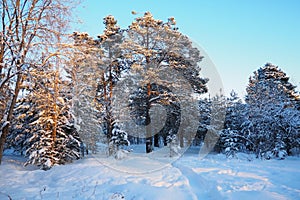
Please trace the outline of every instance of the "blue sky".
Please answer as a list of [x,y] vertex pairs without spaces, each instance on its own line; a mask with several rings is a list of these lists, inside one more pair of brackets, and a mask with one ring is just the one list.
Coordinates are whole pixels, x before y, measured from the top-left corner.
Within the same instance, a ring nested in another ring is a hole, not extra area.
[[268,62],[277,65],[291,77],[291,83],[300,87],[300,1],[296,0],[247,0],[243,1],[233,0],[163,0],[116,0],[112,1],[88,0],[84,0],[78,9],[77,15],[83,22],[78,25],[74,25],[74,30],[79,31],[88,32],[90,35],[95,36],[102,33],[104,26],[102,22],[103,17],[110,14],[115,16],[119,24],[122,28],[126,28],[133,20],[136,16],[132,15],[131,11],[137,11],[141,16],[144,12],[149,11],[158,19],[165,20],[171,16],[175,17],[179,30],[190,38],[203,48],[215,65],[217,70],[220,75],[223,82],[225,93],[228,94],[233,88],[242,97],[246,94],[245,89],[249,77],[254,71]]

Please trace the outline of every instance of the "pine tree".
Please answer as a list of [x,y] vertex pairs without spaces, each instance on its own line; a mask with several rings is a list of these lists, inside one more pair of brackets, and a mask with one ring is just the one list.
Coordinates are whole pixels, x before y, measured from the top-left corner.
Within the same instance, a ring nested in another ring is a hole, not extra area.
[[[259,68],[258,70],[254,72],[254,75],[249,78],[249,84],[246,89],[247,93],[245,101],[249,104],[253,104],[262,99],[264,99],[264,96],[257,96],[260,95],[267,95],[267,91],[262,90],[273,87],[278,88],[283,95],[272,96],[274,102],[276,101],[280,103],[284,101],[297,109],[299,108],[299,96],[295,90],[296,86],[292,85],[289,81],[289,77],[277,66],[268,63],[263,67]],[[281,99],[285,97],[287,99]]]
[[114,155],[116,159],[121,159],[122,157],[118,154],[120,153],[119,151],[125,146],[129,146],[130,144],[129,140],[128,139],[128,135],[125,131],[121,130],[119,126],[116,124],[113,125],[112,136],[109,143],[109,150],[111,153],[111,155]]
[[[298,107],[298,103],[294,86],[288,81],[289,79],[284,72],[283,72],[277,67],[271,64],[267,64],[255,72],[254,71],[254,76],[250,77],[247,89],[246,103],[249,105],[248,116],[247,122],[244,125],[244,132],[248,134],[248,136],[253,143],[253,151],[255,151],[258,157],[261,157],[269,159],[273,157],[284,158],[291,149],[290,142],[285,139],[291,136],[291,135],[287,128],[289,125],[284,122],[288,116],[283,114],[288,110],[291,109],[294,113]],[[297,137],[297,131],[292,135]],[[295,137],[294,140],[298,140]]]
[[[116,21],[113,16],[108,16],[104,18],[105,29],[103,34],[98,36],[98,39],[93,39],[86,33],[73,33],[74,43],[78,47],[80,56],[75,56],[79,61],[75,64],[75,68],[81,69],[83,65],[87,67],[87,71],[92,70],[86,63],[87,57],[93,61],[92,66],[96,73],[91,75],[93,82],[85,83],[90,86],[88,91],[96,91],[95,95],[88,95],[90,99],[93,97],[103,125],[102,128],[107,137],[107,142],[111,143],[113,126],[116,123],[120,124],[120,128],[128,131],[128,128],[133,129],[136,125],[128,127],[128,124],[119,123],[118,117],[126,114],[126,118],[133,116],[140,125],[146,126],[146,130],[142,137],[146,138],[147,147],[146,152],[152,151],[152,135],[156,127],[151,127],[150,110],[158,104],[162,105],[166,109],[169,119],[161,134],[165,139],[170,129],[178,129],[179,124],[184,122],[179,120],[180,112],[191,113],[195,113],[195,107],[191,106],[191,93],[203,93],[207,91],[205,84],[209,80],[200,78],[199,73],[200,69],[198,63],[202,58],[199,51],[193,47],[191,42],[188,38],[177,31],[175,19],[171,18],[165,23],[160,20],[154,19],[151,13],[147,12],[143,17],[136,18],[129,28],[125,30],[119,28]],[[191,141],[189,126],[197,118],[195,116],[184,117],[185,129],[183,127],[178,136],[181,145],[183,146],[184,139]],[[139,86],[132,89],[131,85],[123,84],[121,90],[115,87],[120,81],[125,79],[132,83]],[[117,108],[128,109],[128,103],[131,108],[138,109],[137,112],[131,110],[131,113],[118,112]],[[130,89],[132,98],[123,98],[118,96]],[[179,103],[179,98],[189,100],[184,109]],[[158,147],[159,136],[157,133],[154,138],[154,144]],[[144,102],[138,106],[132,101],[139,100]],[[117,95],[121,102],[115,101]],[[175,88],[178,94],[175,94],[173,89],[168,88]],[[175,73],[171,74],[169,69],[172,69]],[[160,123],[164,120],[154,119]],[[96,83],[97,89],[92,89]],[[185,91],[194,90],[189,93]],[[181,75],[181,80],[177,77]],[[162,76],[165,80],[160,80]],[[168,81],[172,79],[177,81]],[[76,96],[81,93],[76,93]]]
[[170,150],[170,157],[178,156],[179,155],[180,145],[178,144],[178,140],[176,134],[173,133],[175,132],[170,131],[170,132],[166,139],[168,144],[168,146]]
[[[99,35],[97,39],[94,39],[86,33],[73,32],[74,45],[76,49],[75,65],[72,70],[68,70],[76,87],[74,90],[75,93],[74,104],[77,102],[78,105],[74,105],[74,112],[78,119],[77,127],[79,128],[84,141],[86,141],[88,148],[91,148],[94,153],[96,149],[96,141],[105,142],[100,134],[100,128],[107,137],[107,144],[110,144],[113,134],[113,126],[115,123],[112,113],[112,107],[111,103],[113,98],[113,88],[125,70],[129,67],[122,61],[120,54],[120,49],[117,44],[121,43],[123,37],[122,32],[118,26],[116,21],[113,16],[109,15],[103,19],[105,29],[102,35]],[[112,156],[113,152],[110,151],[107,153]]]
[[199,99],[198,111],[199,109],[199,125],[197,131],[197,133],[195,137],[193,145],[198,146],[202,145],[203,141],[204,141],[205,135],[207,132],[207,126],[209,125],[210,121],[210,109],[211,103],[209,98]]
[[[103,19],[103,23],[105,27],[103,34],[98,36],[99,47],[102,51],[102,58],[103,62],[101,65],[102,71],[99,84],[97,90],[97,99],[102,106],[101,113],[102,118],[104,123],[104,130],[107,137],[108,144],[110,144],[113,136],[114,136],[113,131],[115,120],[113,116],[112,109],[113,89],[116,84],[121,77],[123,72],[128,69],[128,65],[122,61],[121,49],[119,47],[123,40],[123,32],[117,24],[117,21],[111,14]],[[111,155],[115,152],[110,151],[111,149],[109,147],[109,155]]]
[[277,157],[283,157],[285,152],[288,155],[299,154],[300,146],[300,111],[292,108],[285,108],[278,116],[278,124],[277,122],[278,128],[285,134],[277,135],[277,139],[275,147],[274,153],[277,154]]
[[[171,131],[172,132],[177,133],[179,128],[180,122],[180,106],[175,96],[169,96],[173,93],[166,87],[159,85],[155,84],[151,84],[152,92],[150,96],[150,103],[153,105],[161,105],[161,107],[155,110],[157,118],[163,116],[165,111],[166,119],[161,118],[159,122],[165,121],[165,123],[161,130],[156,130],[159,132],[154,135],[153,139],[154,147],[159,147],[159,142],[162,137],[165,147],[167,144],[167,137]],[[140,87],[137,91],[133,92],[130,96],[130,104],[129,104],[131,112],[130,114],[134,120],[137,125],[143,126],[147,125],[146,117],[147,115],[147,104],[146,106],[148,96],[146,87]],[[148,148],[152,148],[150,145]]]
[[87,154],[91,151],[93,153],[97,153],[97,143],[104,139],[101,136],[101,110],[102,106],[97,99],[97,91],[100,80],[100,74],[103,73],[103,69],[99,66],[103,63],[101,59],[102,51],[98,46],[98,42],[88,35],[88,33],[84,33],[74,32],[72,35],[74,41],[73,48],[73,58],[69,64],[65,69],[68,74],[68,78],[71,80],[72,94],[72,114],[74,118],[74,124],[84,144],[82,144]]
[[[145,88],[147,96],[146,96],[144,105],[145,107],[145,120],[146,128],[144,137],[146,138],[146,152],[148,153],[152,151],[153,142],[152,136],[155,135],[151,125],[150,112],[149,112],[153,105],[151,101],[154,93],[158,92],[152,87],[154,85],[163,86],[170,89],[164,91],[166,95],[157,95],[157,98],[162,98],[161,103],[169,104],[170,100],[162,100],[166,96],[172,98],[177,95],[177,98],[188,98],[185,93],[188,89],[183,87],[186,86],[180,82],[177,75],[180,74],[194,91],[192,92],[203,93],[207,91],[206,85],[207,79],[200,78],[199,73],[200,69],[198,65],[202,58],[198,49],[194,48],[190,40],[185,36],[179,32],[174,18],[169,18],[167,22],[154,19],[150,12],[146,12],[142,17],[139,17],[134,20],[126,32],[124,40],[120,46],[122,50],[126,62],[130,64],[131,73],[137,80],[132,82],[137,82],[143,79],[143,80],[138,87]],[[183,145],[183,137],[188,134],[183,131],[179,131],[179,139],[181,144]],[[181,94],[176,94],[169,88],[176,88],[182,92]],[[192,123],[193,119],[183,119]],[[174,73],[170,73],[170,69],[174,71]],[[179,82],[169,81],[172,79]],[[196,115],[190,118],[196,118]],[[181,112],[183,108],[181,104]],[[191,110],[195,110],[194,106]],[[184,121],[180,123],[184,124]]]
[[219,140],[220,134],[221,136],[221,132],[224,128],[224,125],[226,109],[227,106],[226,101],[227,101],[225,96],[220,92],[220,94],[215,96],[210,100],[211,102],[210,101],[209,125],[206,126],[207,131],[204,140],[204,147],[201,151],[205,152],[209,152],[213,150],[219,152],[223,151],[222,150],[222,145]]
[[223,150],[227,157],[235,157],[237,152],[248,152],[249,148],[249,145],[250,147],[252,143],[243,133],[243,123],[246,122],[247,118],[247,106],[245,105],[234,91],[232,91],[229,98],[227,98],[226,105],[226,114],[225,119],[224,130],[222,130],[220,137],[220,142]]

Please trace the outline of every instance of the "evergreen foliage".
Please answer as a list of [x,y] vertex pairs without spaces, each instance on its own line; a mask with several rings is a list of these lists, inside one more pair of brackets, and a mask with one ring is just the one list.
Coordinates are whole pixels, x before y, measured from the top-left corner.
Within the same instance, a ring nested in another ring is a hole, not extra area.
[[[180,147],[185,147],[192,143],[198,146],[203,146],[205,150],[225,153],[227,157],[235,158],[238,152],[255,153],[258,158],[267,159],[275,158],[280,159],[300,152],[300,97],[294,85],[289,82],[289,77],[279,67],[269,63],[255,71],[249,79],[244,103],[233,90],[228,98],[221,94],[216,96],[198,100],[199,95],[206,93],[208,79],[201,77],[199,63],[203,59],[198,49],[193,46],[191,40],[180,32],[173,17],[169,18],[166,22],[154,18],[150,12],[146,12],[143,16],[135,18],[128,29],[122,29],[117,25],[117,21],[111,14],[103,19],[105,30],[97,38],[93,38],[87,33],[74,32],[71,36],[74,44],[68,44],[68,59],[62,61],[58,55],[62,55],[63,50],[59,34],[42,34],[43,27],[37,25],[35,40],[31,41],[29,36],[24,37],[30,47],[32,41],[40,42],[43,52],[27,51],[25,46],[19,46],[22,54],[18,55],[16,48],[21,44],[13,45],[15,38],[11,34],[18,33],[17,28],[7,33],[12,41],[6,41],[10,46],[11,56],[0,57],[0,134],[1,160],[3,143],[6,139],[5,148],[11,148],[28,158],[26,165],[31,164],[38,166],[42,169],[47,170],[56,165],[65,164],[84,156],[84,152],[97,153],[99,142],[107,145],[108,155],[120,159],[130,154],[125,147],[130,145],[130,140],[146,142],[146,153],[153,151],[154,147],[159,148],[161,142],[170,149],[170,157],[178,156]],[[136,123],[129,128],[133,129],[137,126],[145,127],[141,133],[130,137],[128,128],[123,126],[114,113],[115,88],[124,79],[128,79],[137,88],[123,87],[130,92],[129,99],[123,99],[118,106],[129,110],[129,118]],[[165,125],[155,134],[155,120]],[[192,89],[192,93],[185,93],[189,88],[180,81],[179,77],[183,78]],[[200,116],[191,115],[187,116],[182,113],[191,113],[197,108]],[[40,3],[45,12],[53,14],[46,4]],[[191,134],[192,127],[198,126],[196,137]],[[61,21],[53,24],[55,30],[60,30]],[[8,55],[9,48],[5,45],[1,47]],[[190,104],[184,107],[182,101],[188,99]],[[157,119],[152,119],[154,107],[159,105],[154,114]],[[42,22],[52,22],[51,19],[43,17]],[[193,103],[199,100],[198,108],[193,107]],[[166,120],[161,118],[165,112]],[[46,38],[51,35],[51,42]]]

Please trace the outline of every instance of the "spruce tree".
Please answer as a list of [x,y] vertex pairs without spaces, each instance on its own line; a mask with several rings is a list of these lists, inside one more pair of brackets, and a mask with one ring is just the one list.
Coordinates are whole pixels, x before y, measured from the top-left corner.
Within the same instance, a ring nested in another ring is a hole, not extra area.
[[39,67],[42,68],[47,64],[47,60],[58,58],[61,54],[60,60],[68,56],[60,51],[66,47],[61,44],[67,30],[71,17],[71,10],[77,2],[52,0],[36,0],[32,1],[22,0],[11,1],[7,0],[2,0],[0,6],[1,13],[0,48],[0,112],[0,165],[1,163],[4,146],[6,139],[9,136],[13,119],[13,115],[21,90],[23,84],[27,73],[31,70]]
[[54,165],[68,163],[75,159],[80,159],[80,143],[81,141],[77,132],[74,126],[74,120],[71,113],[71,95],[66,88],[67,82],[61,80],[58,69],[52,68],[50,63],[46,69],[32,70],[29,77],[31,81],[30,92],[25,100],[32,103],[32,107],[25,113],[32,117],[29,124],[24,124],[26,129],[28,126],[30,137],[24,141],[26,148],[25,153],[29,160],[25,163],[36,165],[45,170],[49,169]]
[[245,105],[234,91],[232,91],[229,98],[227,98],[226,105],[226,113],[224,126],[224,130],[222,130],[220,137],[220,141],[223,152],[225,153],[227,157],[235,157],[237,152],[248,152],[250,146],[252,142],[246,137],[248,136],[243,135],[242,126],[244,122],[245,122],[247,118],[246,113],[247,115],[247,106]]

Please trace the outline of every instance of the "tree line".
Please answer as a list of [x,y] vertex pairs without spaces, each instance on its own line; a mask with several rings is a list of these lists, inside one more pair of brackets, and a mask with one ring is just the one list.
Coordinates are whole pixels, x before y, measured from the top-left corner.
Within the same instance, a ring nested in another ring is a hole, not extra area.
[[[156,147],[169,145],[172,152],[176,153],[176,146],[205,145],[205,137],[209,131],[219,138],[213,150],[233,156],[238,152],[254,152],[257,156],[265,158],[277,157],[282,158],[299,149],[299,116],[299,96],[286,74],[271,63],[259,68],[250,78],[245,103],[234,93],[228,98],[221,95],[210,98],[196,98],[190,96],[185,92],[191,88],[192,93],[200,96],[208,92],[207,81],[214,81],[200,76],[199,62],[203,59],[200,51],[194,47],[189,39],[178,30],[175,19],[172,17],[165,21],[155,19],[149,11],[138,17],[125,29],[119,27],[115,18],[111,15],[102,19],[106,29],[95,39],[87,33],[75,32],[69,35],[67,28],[72,2],[62,4],[53,0],[41,1],[37,0],[27,1],[18,0],[14,2],[4,0],[1,5],[2,17],[0,56],[0,134],[0,163],[5,148],[11,148],[28,158],[26,164],[34,164],[46,170],[57,164],[64,164],[83,157],[87,153],[97,153],[99,143],[106,144],[108,156],[114,156],[124,146],[134,143],[145,143],[145,151],[149,154]],[[151,109],[157,105],[161,105],[155,116],[159,116],[163,109],[166,115],[164,126],[155,134],[155,126],[151,125]],[[117,87],[130,90],[128,98],[118,102],[120,107],[129,110],[116,118],[115,97],[122,94],[115,91]],[[118,118],[131,119],[134,123],[123,125]],[[143,130],[133,135],[128,130],[144,126]],[[190,106],[183,106],[179,99],[186,99],[191,102]],[[225,118],[218,123],[212,123],[223,113]],[[130,84],[138,86],[131,90],[124,80],[129,80]],[[189,84],[184,84],[177,78],[178,73]],[[192,113],[196,110],[199,116],[191,115],[187,116],[182,113]],[[197,128],[195,134],[191,134],[193,126]],[[167,71],[174,72],[158,78]],[[191,105],[196,102],[196,107]],[[185,128],[181,128],[183,123]]]
[[229,157],[235,157],[238,152],[253,153],[259,158],[266,159],[276,158],[283,159],[287,156],[299,154],[300,134],[299,136],[300,120],[300,101],[299,94],[295,89],[296,87],[289,82],[289,78],[278,66],[268,63],[254,72],[252,76],[250,76],[248,85],[246,88],[246,95],[243,102],[233,90],[228,98],[222,95],[209,99],[201,100],[199,105],[200,112],[204,113],[200,120],[200,125],[198,135],[196,141],[201,141],[205,134],[209,128],[209,119],[211,114],[210,109],[210,105],[212,101],[216,101],[220,102],[216,109],[225,109],[226,111],[224,126],[218,131],[219,139],[214,149],[215,151],[224,153]]

